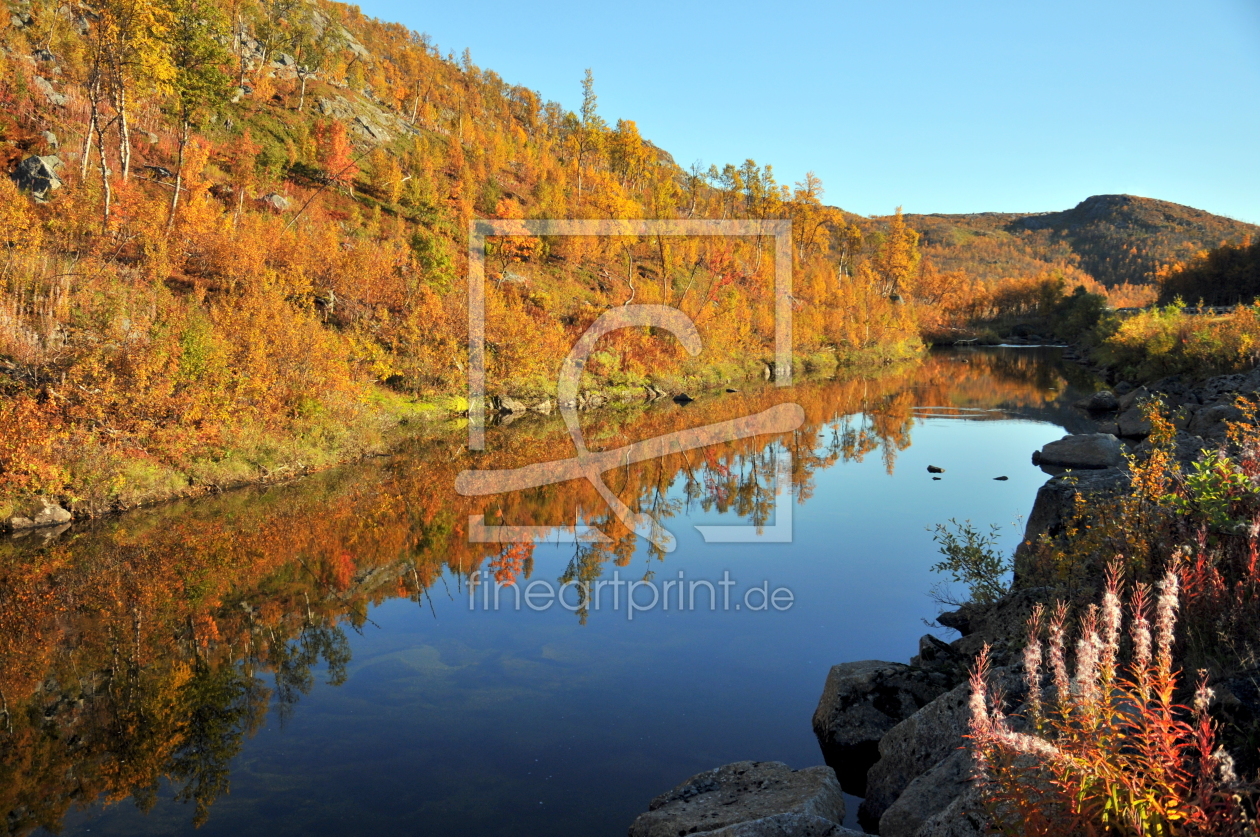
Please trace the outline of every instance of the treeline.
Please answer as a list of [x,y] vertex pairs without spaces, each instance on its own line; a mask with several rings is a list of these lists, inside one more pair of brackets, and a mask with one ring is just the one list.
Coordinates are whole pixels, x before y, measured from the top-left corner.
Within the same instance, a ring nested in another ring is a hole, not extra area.
[[1212,250],[1198,253],[1186,264],[1179,264],[1165,271],[1161,276],[1160,302],[1169,303],[1179,299],[1191,305],[1198,303],[1214,306],[1250,304],[1260,297],[1260,241],[1254,242],[1248,240],[1236,245],[1227,244]]

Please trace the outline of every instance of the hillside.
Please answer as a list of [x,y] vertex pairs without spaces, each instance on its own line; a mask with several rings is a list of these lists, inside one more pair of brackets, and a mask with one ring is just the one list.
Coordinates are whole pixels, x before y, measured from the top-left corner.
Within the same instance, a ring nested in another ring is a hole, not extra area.
[[1165,201],[1126,195],[1101,195],[1089,197],[1069,211],[1031,214],[1002,213],[906,215],[907,223],[923,234],[924,253],[942,270],[962,270],[975,277],[991,281],[1010,276],[1034,275],[1050,266],[1075,269],[1084,272],[1105,286],[1151,283],[1161,268],[1189,261],[1198,252],[1260,234],[1260,227]]
[[[56,496],[88,513],[326,466],[388,446],[401,425],[423,416],[464,409],[467,362],[467,230],[476,218],[793,218],[795,350],[804,369],[914,357],[921,350],[915,306],[900,303],[918,263],[913,240],[903,231],[869,240],[821,201],[822,185],[810,175],[791,187],[754,161],[685,173],[628,120],[606,121],[588,72],[579,112],[570,112],[401,26],[367,18],[356,7],[319,0],[104,0],[82,14],[50,0],[28,0],[0,33],[0,162],[12,176],[0,179],[0,514],[35,495]],[[640,329],[608,336],[590,362],[583,386],[627,394],[697,387],[763,374],[774,347],[774,250],[763,239],[518,238],[492,241],[487,264],[487,369],[490,394],[540,399],[555,395],[557,370],[575,339],[605,310],[631,302],[673,304],[694,319],[705,351],[692,359],[675,340]]]

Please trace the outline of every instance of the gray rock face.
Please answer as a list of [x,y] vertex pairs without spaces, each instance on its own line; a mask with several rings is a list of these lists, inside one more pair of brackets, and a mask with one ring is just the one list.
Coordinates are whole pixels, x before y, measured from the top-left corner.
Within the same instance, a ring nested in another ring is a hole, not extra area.
[[865,794],[866,772],[879,757],[879,741],[887,732],[947,690],[952,684],[945,675],[896,663],[868,660],[835,665],[829,672],[820,701],[813,717],[813,727],[826,763],[834,769],[842,786],[847,792],[860,796]]
[[988,819],[984,812],[980,796],[976,788],[968,788],[943,810],[930,818],[915,832],[915,837],[982,837],[990,833]]
[[62,187],[62,182],[55,172],[61,164],[60,158],[51,156],[32,156],[21,161],[11,176],[18,188],[29,192],[38,200],[46,200],[53,191]]
[[51,131],[44,131],[41,136],[47,146],[51,149],[58,149],[60,144],[57,135]]
[[1054,536],[1059,534],[1075,509],[1075,497],[1079,494],[1090,496],[1114,496],[1128,488],[1128,474],[1120,469],[1107,469],[1099,471],[1085,471],[1050,479],[1039,490],[1025,528],[1024,542],[1034,541],[1043,534]]
[[1078,469],[1102,469],[1118,467],[1124,463],[1123,449],[1119,440],[1111,434],[1095,433],[1091,434],[1070,435],[1044,446],[1035,458],[1038,464]]
[[33,83],[36,89],[54,106],[63,107],[69,102],[68,98],[65,94],[57,92],[51,83],[46,79],[41,76],[33,76]]
[[944,810],[969,788],[972,766],[969,752],[959,749],[922,775],[914,779],[881,817],[879,823],[879,834],[883,837],[915,837],[926,822],[935,815]]
[[676,837],[681,834],[702,837],[833,837],[855,833],[841,828],[845,807],[840,787],[831,768],[820,766],[794,771],[781,762],[742,761],[696,775],[651,801],[648,812],[640,815],[629,828],[629,837]]
[[6,521],[7,527],[15,532],[38,528],[53,527],[66,524],[73,520],[73,515],[55,502],[46,498],[38,498]]
[[968,723],[970,687],[968,683],[963,683],[941,696],[889,731],[879,743],[880,760],[868,771],[866,796],[859,809],[859,821],[866,830],[876,829],[881,819],[902,794],[913,780],[930,770],[961,747]]

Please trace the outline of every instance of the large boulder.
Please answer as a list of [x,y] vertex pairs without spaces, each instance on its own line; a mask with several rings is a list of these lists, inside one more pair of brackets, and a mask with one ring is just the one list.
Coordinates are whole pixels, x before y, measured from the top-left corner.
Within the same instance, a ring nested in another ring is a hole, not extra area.
[[883,837],[915,837],[928,820],[948,807],[971,786],[972,763],[970,753],[960,748],[910,783],[879,820],[879,833]]
[[1114,435],[1102,433],[1068,435],[1059,440],[1045,445],[1034,457],[1036,464],[1077,469],[1102,469],[1118,467],[1124,463],[1123,450],[1121,443]]
[[963,737],[968,726],[970,685],[963,683],[937,698],[921,710],[892,729],[879,743],[880,760],[868,771],[866,794],[858,813],[860,823],[868,830],[877,829],[881,819],[912,781],[931,769],[963,745]]
[[55,172],[61,165],[61,159],[53,154],[46,156],[31,156],[21,161],[10,177],[19,189],[26,191],[40,201],[47,200],[51,192],[62,187],[62,182]]
[[832,769],[822,766],[793,770],[781,762],[741,761],[696,775],[651,801],[648,812],[640,815],[629,828],[629,837],[676,837],[683,834],[701,837],[838,837],[858,834],[841,826],[845,811],[843,795]]
[[529,408],[525,403],[517,399],[506,396],[496,399],[495,407],[500,412],[511,414],[524,414]]
[[879,758],[879,741],[887,732],[954,685],[945,674],[896,663],[868,660],[837,665],[830,670],[818,705],[813,717],[813,727],[826,763],[833,768],[844,790],[858,796],[864,795],[867,769]]
[[69,523],[73,519],[73,515],[53,500],[41,497],[33,500],[19,507],[16,512],[4,521],[5,526],[14,532],[47,527],[54,527]]
[[276,212],[283,212],[287,210],[292,202],[286,197],[277,193],[269,193],[258,198],[259,202]]

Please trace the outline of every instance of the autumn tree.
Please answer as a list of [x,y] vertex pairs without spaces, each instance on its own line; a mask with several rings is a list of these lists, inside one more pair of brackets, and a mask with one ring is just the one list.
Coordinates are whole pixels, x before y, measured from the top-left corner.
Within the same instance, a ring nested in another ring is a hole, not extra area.
[[222,44],[227,32],[227,24],[218,6],[207,0],[173,0],[170,6],[173,18],[168,34],[169,51],[175,70],[172,86],[174,92],[172,105],[179,122],[178,155],[174,187],[169,209],[168,226],[174,226],[182,188],[186,148],[192,127],[227,101],[231,83],[223,68],[229,57]]
[[919,265],[920,255],[918,244],[919,234],[905,224],[901,207],[897,207],[874,260],[873,268],[879,279],[881,292],[890,299],[900,299],[911,281]]
[[334,118],[328,118],[317,124],[315,138],[319,162],[324,171],[327,182],[347,189],[353,193],[353,181],[358,172],[357,161],[344,123]]

